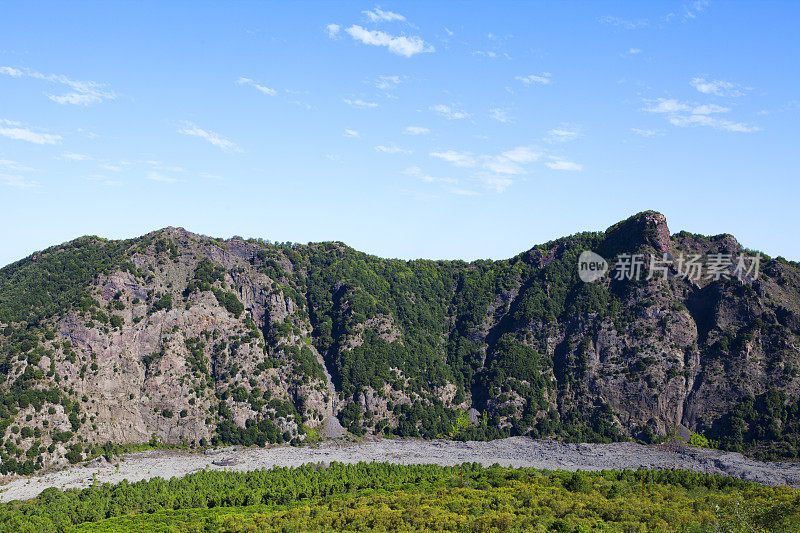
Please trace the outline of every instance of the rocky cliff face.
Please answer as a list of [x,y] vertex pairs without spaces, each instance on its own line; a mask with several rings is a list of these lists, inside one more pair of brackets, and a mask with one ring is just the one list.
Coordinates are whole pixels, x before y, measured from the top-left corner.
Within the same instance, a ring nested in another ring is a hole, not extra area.
[[[781,259],[762,258],[758,279],[689,279],[681,275],[679,257],[727,254],[734,258],[745,252],[732,236],[670,235],[664,216],[647,211],[600,233],[581,234],[536,247],[512,259],[494,262],[392,261],[361,254],[339,243],[292,245],[240,239],[217,240],[171,227],[125,243],[85,239],[40,253],[0,271],[0,307],[3,391],[1,456],[5,471],[24,471],[97,453],[103,443],[202,444],[213,440],[246,444],[305,439],[336,418],[352,431],[427,436],[450,435],[484,438],[513,434],[599,440],[668,433],[682,427],[711,434],[727,431],[726,418],[742,399],[776,389],[793,401],[800,388],[800,267]],[[613,273],[589,285],[577,279],[577,256],[589,248],[610,261],[640,253],[643,262],[668,259],[667,276],[616,279]],[[459,414],[471,410],[473,423],[459,426]]]

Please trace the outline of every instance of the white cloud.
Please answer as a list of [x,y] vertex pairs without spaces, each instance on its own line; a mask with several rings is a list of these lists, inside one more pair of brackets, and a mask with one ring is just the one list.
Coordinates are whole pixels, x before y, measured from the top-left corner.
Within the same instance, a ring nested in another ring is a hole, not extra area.
[[638,48],[629,48],[629,50],[625,53],[628,55],[637,55],[641,54],[642,50]]
[[26,166],[15,161],[4,159],[0,159],[0,168],[1,168],[16,172],[27,172],[35,170],[30,167]]
[[652,113],[667,115],[668,120],[672,125],[681,127],[705,126],[725,131],[745,133],[759,131],[759,126],[717,118],[713,115],[728,113],[731,109],[714,104],[698,104],[681,102],[675,99],[668,99],[660,98],[653,101],[645,101],[647,105],[642,110]]
[[648,26],[649,22],[645,19],[633,20],[628,20],[613,16],[604,16],[599,19],[601,23],[623,28],[629,30],[642,28]]
[[276,96],[279,92],[276,90],[260,84],[251,79],[245,77],[241,77],[237,79],[236,83],[240,85],[248,85],[253,87],[264,94],[271,96]]
[[501,123],[509,123],[513,121],[508,115],[508,111],[498,108],[491,108],[489,117]]
[[525,172],[524,168],[515,162],[503,156],[484,156],[483,167],[484,168],[495,174],[516,175],[521,174]]
[[380,105],[374,102],[369,102],[359,99],[351,100],[353,99],[343,99],[344,102],[353,107],[364,109],[370,109],[376,108]]
[[643,137],[650,138],[661,135],[661,132],[657,130],[649,129],[631,128],[631,132],[635,134]]
[[225,178],[223,177],[218,175],[205,172],[203,172],[199,173],[200,178],[201,177],[212,180],[224,180]]
[[566,142],[574,140],[580,137],[580,132],[565,127],[562,127],[549,130],[547,136],[547,140],[551,142]]
[[448,177],[437,177],[429,175],[420,175],[419,178],[422,181],[428,183],[443,183],[452,185],[458,183],[458,180]]
[[475,157],[469,152],[459,152],[452,150],[440,152],[431,152],[429,155],[460,167],[473,167],[477,164]]
[[696,18],[699,13],[705,9],[708,5],[708,0],[694,0],[689,2],[683,6],[684,9],[683,22]]
[[430,131],[428,128],[419,126],[409,126],[404,129],[403,133],[407,135],[426,135],[430,133]]
[[466,119],[470,117],[470,114],[462,110],[446,105],[442,104],[438,104],[429,108],[449,120],[453,120]]
[[517,163],[526,164],[536,161],[542,157],[542,153],[533,149],[533,148],[525,146],[519,146],[503,153],[502,155],[506,158]]
[[403,174],[414,176],[420,175],[422,171],[422,169],[418,166],[413,166],[407,168],[400,172]]
[[[429,155],[458,167],[473,169],[469,174],[469,179],[480,184],[484,188],[498,193],[502,193],[511,186],[522,176],[528,175],[533,171],[529,166],[547,156],[544,164],[553,170],[579,171],[583,169],[582,165],[568,160],[560,156],[548,155],[546,151],[535,146],[521,145],[502,152],[498,154],[475,154],[471,152],[461,152],[453,150],[432,152]],[[415,167],[406,171],[415,175],[421,175],[421,170]]]
[[393,144],[387,145],[381,145],[375,146],[375,150],[380,152],[392,154],[411,154],[413,151],[399,147],[392,143]]
[[90,181],[96,182],[106,186],[121,186],[122,182],[109,179],[107,176],[96,174],[90,174],[86,179]]
[[102,99],[96,95],[76,93],[72,92],[64,95],[47,95],[53,101],[60,104],[67,104],[87,106],[94,103],[98,103],[102,102]]
[[405,21],[406,19],[403,15],[389,11],[383,11],[376,7],[373,11],[362,11],[363,15],[364,14],[373,22]]
[[68,104],[86,106],[94,103],[98,103],[108,99],[115,99],[116,95],[103,84],[91,81],[83,81],[73,80],[63,75],[49,74],[45,74],[27,69],[18,69],[5,66],[0,68],[0,74],[4,74],[15,78],[26,77],[59,84],[64,85],[70,88],[72,91],[62,95],[47,95],[51,100],[60,104]]
[[59,135],[35,132],[23,126],[18,122],[5,119],[0,119],[0,126],[11,126],[9,127],[0,127],[0,135],[17,140],[21,140],[41,145],[48,144],[59,144],[63,138]]
[[17,188],[26,189],[35,188],[39,186],[38,182],[19,175],[12,175],[4,174],[0,173],[0,180],[4,184],[8,186]]
[[658,98],[654,101],[647,101],[648,105],[644,110],[651,113],[671,114],[673,113],[686,112],[693,114],[700,114],[705,115],[715,113],[726,113],[731,109],[714,104],[706,104],[700,105],[681,102],[675,99]]
[[401,81],[401,77],[396,75],[392,76],[379,76],[375,79],[374,84],[376,88],[383,90],[388,90],[396,87]]
[[716,129],[733,132],[746,133],[760,131],[760,127],[744,123],[726,120],[707,115],[686,115],[682,116],[674,116],[669,118],[670,123],[676,126],[682,127],[695,126],[708,126]]
[[384,32],[376,30],[368,30],[358,25],[353,25],[345,30],[352,38],[367,45],[387,47],[390,52],[406,57],[410,57],[419,53],[427,53],[435,51],[434,47],[418,37],[394,36]]
[[165,183],[176,183],[184,181],[180,179],[168,176],[156,171],[151,171],[146,175],[146,179],[153,181]]
[[341,28],[340,25],[331,23],[333,24],[327,24],[326,29],[330,38],[338,38],[339,33]]
[[114,172],[120,172],[124,169],[123,168],[119,166],[104,163],[99,165],[99,167],[105,170],[111,171]]
[[526,85],[537,84],[547,85],[552,82],[552,74],[548,72],[544,72],[538,75],[532,74],[525,76],[517,76],[514,78]]
[[696,90],[704,94],[710,94],[718,96],[737,97],[741,96],[745,94],[744,89],[738,85],[733,83],[721,80],[706,80],[702,78],[693,78],[690,83]]
[[[38,182],[27,177],[17,174],[8,174],[4,172],[0,172],[0,182],[7,186],[24,189],[33,188],[40,186]],[[4,170],[12,172],[32,172],[34,169],[14,161],[6,159],[0,159],[0,170]]]
[[461,196],[475,196],[479,194],[475,191],[470,190],[457,187],[452,187],[448,189],[450,193]]
[[178,130],[179,133],[186,135],[199,137],[207,141],[213,145],[225,151],[242,152],[242,149],[233,142],[210,130],[204,130],[191,123],[186,123],[185,127]]
[[498,193],[503,193],[507,188],[513,184],[513,180],[504,176],[487,175],[478,177],[485,187]]
[[4,74],[13,77],[20,77],[24,74],[21,70],[10,67],[4,66],[0,68],[0,74]]
[[581,171],[583,167],[580,164],[565,160],[553,157],[551,157],[551,161],[545,162],[546,166],[554,170],[575,171]]
[[61,154],[61,158],[68,160],[75,161],[88,161],[93,159],[92,157],[86,154],[82,154],[69,152],[65,152]]
[[360,136],[359,132],[355,130],[349,129],[345,129],[344,132],[344,136],[347,137],[352,138],[356,138]]

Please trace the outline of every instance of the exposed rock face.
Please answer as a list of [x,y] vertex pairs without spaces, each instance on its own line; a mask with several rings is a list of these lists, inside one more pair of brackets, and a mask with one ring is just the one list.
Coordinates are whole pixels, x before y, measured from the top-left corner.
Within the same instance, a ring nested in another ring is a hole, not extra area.
[[[141,443],[152,439],[171,444],[212,441],[227,421],[242,429],[268,419],[282,437],[303,439],[302,428],[318,428],[323,435],[341,435],[338,417],[351,429],[433,435],[450,432],[449,425],[425,427],[443,411],[461,409],[476,426],[484,421],[506,433],[564,434],[558,428],[613,425],[621,435],[637,436],[645,427],[662,435],[682,427],[698,430],[714,423],[742,398],[776,388],[795,398],[800,390],[800,267],[782,260],[764,260],[758,279],[685,279],[673,264],[667,276],[623,281],[609,276],[588,286],[576,280],[576,257],[590,247],[610,261],[621,253],[676,258],[686,254],[742,254],[742,248],[731,235],[707,237],[683,233],[670,236],[664,215],[647,211],[615,225],[602,234],[581,234],[537,247],[507,262],[392,262],[358,254],[337,242],[300,247],[234,239],[221,241],[170,227],[131,242],[120,265],[95,277],[86,291],[95,304],[58,313],[42,322],[54,335],[39,338],[43,358],[9,355],[4,376],[7,391],[23,376],[30,361],[40,373],[36,388],[57,387],[69,401],[19,409],[8,425],[40,430],[44,464],[65,464],[65,454],[72,444]],[[17,439],[20,451],[30,449],[36,437]],[[360,278],[349,273],[363,264],[372,265]],[[74,432],[67,441],[56,435]]]

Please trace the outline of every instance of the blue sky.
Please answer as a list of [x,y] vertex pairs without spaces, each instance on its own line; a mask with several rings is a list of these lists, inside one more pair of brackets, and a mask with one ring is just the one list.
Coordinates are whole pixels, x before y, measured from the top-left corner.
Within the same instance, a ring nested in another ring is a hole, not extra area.
[[800,116],[800,4],[793,2],[675,2],[350,3],[182,2],[0,2],[0,265],[86,233],[121,239],[171,225],[214,236],[238,235],[294,242],[340,240],[369,253],[400,258],[505,258],[553,238],[585,230],[600,230],[640,210],[655,209],[666,214],[672,232],[733,233],[745,246],[800,260],[798,125]]

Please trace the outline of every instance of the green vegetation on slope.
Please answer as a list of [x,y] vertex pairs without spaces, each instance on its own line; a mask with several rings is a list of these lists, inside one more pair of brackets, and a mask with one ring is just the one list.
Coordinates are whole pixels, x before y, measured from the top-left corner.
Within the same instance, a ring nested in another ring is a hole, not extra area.
[[129,241],[108,241],[95,237],[85,237],[44,251],[0,269],[0,322],[6,323],[24,321],[34,324],[47,317],[59,315],[75,307],[89,308],[94,305],[87,293],[88,286],[100,273],[109,273],[122,264]]
[[758,531],[796,531],[800,524],[800,492],[791,489],[765,487],[738,480],[679,471],[608,471],[593,473],[511,469],[470,464],[455,467],[390,465],[385,463],[333,464],[326,468],[309,465],[293,469],[277,468],[246,473],[202,472],[178,479],[123,483],[62,492],[47,488],[37,499],[0,505],[0,529],[6,532],[125,532],[146,531],[195,532],[318,531],[341,530],[380,531],[432,530],[445,531]]

